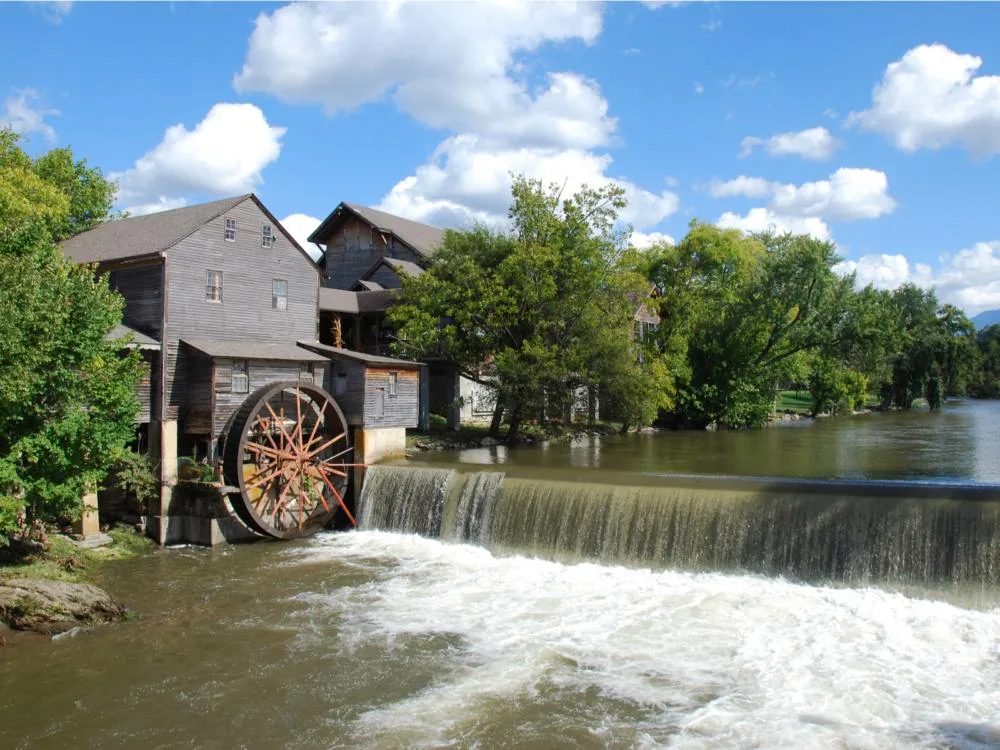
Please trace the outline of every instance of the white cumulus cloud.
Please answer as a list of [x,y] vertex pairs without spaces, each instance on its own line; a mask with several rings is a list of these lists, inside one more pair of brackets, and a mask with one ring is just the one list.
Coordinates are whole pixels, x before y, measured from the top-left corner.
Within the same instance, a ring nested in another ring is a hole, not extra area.
[[602,29],[601,7],[593,3],[548,3],[503,1],[475,3],[296,3],[258,16],[242,70],[233,79],[238,92],[263,91],[288,102],[321,104],[329,116],[389,97],[398,108],[430,127],[543,144],[566,143],[585,148],[605,143],[616,122],[606,117],[607,105],[594,81],[572,73],[551,73],[542,87],[533,87],[517,73],[516,54],[535,51],[544,43],[573,41],[594,42]]
[[913,47],[899,60],[888,65],[881,80],[873,90],[871,108],[848,115],[847,123],[887,135],[901,151],[913,152],[921,148],[936,149],[951,145],[959,145],[979,156],[990,156],[1000,153],[1000,76],[975,75],[983,62],[981,57],[956,52],[941,43]]
[[856,273],[857,286],[862,287],[870,283],[879,289],[894,289],[905,283],[912,283],[925,288],[935,287],[939,300],[956,305],[972,316],[986,309],[1000,308],[1000,241],[976,243],[955,253],[942,255],[937,270],[928,264],[911,262],[903,254],[869,254],[855,260],[844,261],[834,269],[842,274]]
[[640,188],[627,180],[608,178],[605,173],[611,164],[611,156],[573,149],[546,149],[506,146],[468,134],[449,138],[440,145],[429,162],[417,168],[415,174],[398,182],[379,204],[382,210],[439,226],[466,226],[476,221],[495,225],[504,221],[510,202],[511,172],[519,172],[540,180],[546,185],[554,182],[565,186],[564,191],[568,196],[585,184],[598,187],[614,182],[624,188],[629,205],[620,215],[621,220],[642,228],[651,227],[678,210],[678,197],[670,191],[655,193]]
[[888,194],[888,179],[882,171],[859,168],[842,168],[835,171],[828,179],[804,183],[800,185],[778,183],[755,177],[740,176],[728,181],[714,181],[709,188],[714,197],[730,197],[743,196],[753,198],[769,197],[768,206],[755,208],[742,215],[732,212],[725,212],[716,223],[721,226],[740,229],[747,232],[763,231],[769,228],[779,232],[805,233],[823,240],[831,239],[832,235],[828,222],[871,219],[890,213],[896,208],[896,201]]
[[45,121],[46,117],[60,114],[58,110],[44,107],[41,103],[40,93],[33,89],[14,90],[4,101],[3,108],[0,112],[0,128],[9,127],[15,132],[24,135],[35,133],[39,134],[48,141],[54,141],[56,137],[55,129]]
[[770,231],[781,234],[786,232],[809,235],[824,242],[833,238],[830,228],[821,218],[779,215],[769,209],[757,207],[749,210],[746,214],[742,215],[732,212],[726,212],[716,221],[717,225],[723,228],[738,229],[746,233],[756,233]]
[[709,189],[711,196],[719,198],[727,197],[744,196],[753,198],[762,197],[768,195],[774,190],[777,184],[760,177],[741,176],[727,181],[713,181]]
[[280,140],[287,129],[270,125],[261,110],[250,104],[219,103],[213,106],[204,119],[191,130],[181,123],[167,128],[160,143],[140,158],[126,171],[109,173],[109,178],[118,182],[120,190],[118,199],[130,207],[169,203],[186,194],[233,195],[252,191],[263,181],[262,170],[278,158],[281,148]]
[[641,250],[647,249],[655,245],[663,243],[670,245],[676,245],[676,241],[672,236],[659,232],[644,233],[636,231],[632,233],[630,240],[631,245],[635,248]]
[[322,220],[318,218],[302,213],[294,213],[279,221],[285,229],[298,243],[304,249],[316,260],[321,254],[314,244],[308,242],[309,235],[318,227]]
[[130,205],[127,209],[131,216],[140,216],[185,207],[188,201],[183,197],[173,198],[165,196],[159,196],[158,198],[149,202]]
[[815,161],[828,160],[842,144],[824,127],[815,127],[801,131],[780,133],[767,138],[748,136],[742,140],[740,158],[744,158],[750,155],[757,146],[763,147],[771,156],[783,156],[792,155]]
[[678,209],[678,197],[670,191],[650,192],[623,178],[610,177],[611,156],[601,151],[614,144],[618,125],[597,82],[575,72],[538,70],[531,54],[553,44],[593,44],[602,30],[602,4],[586,2],[539,3],[516,0],[497,0],[493,2],[459,3],[396,2],[392,3],[294,4],[258,16],[241,72],[234,77],[236,90],[266,92],[284,101],[320,105],[329,116],[385,100],[420,123],[446,132],[427,162],[410,169],[383,196],[380,209],[439,226],[466,226],[471,222],[503,223],[510,201],[511,172],[566,186],[569,194],[585,183],[594,187],[614,182],[625,188],[630,204],[621,219],[647,231]]

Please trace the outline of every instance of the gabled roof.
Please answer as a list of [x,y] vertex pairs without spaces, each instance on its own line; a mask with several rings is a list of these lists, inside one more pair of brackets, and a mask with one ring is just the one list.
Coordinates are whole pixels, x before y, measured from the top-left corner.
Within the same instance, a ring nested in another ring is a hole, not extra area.
[[297,345],[316,353],[325,355],[329,358],[342,358],[363,363],[370,366],[388,367],[394,367],[402,369],[417,369],[423,366],[421,362],[399,359],[377,355],[369,354],[312,342],[298,341]]
[[194,339],[182,338],[182,342],[196,350],[212,358],[224,358],[291,361],[324,361],[325,358],[291,343],[270,344],[253,341],[242,341],[207,339]]
[[425,224],[400,217],[375,209],[357,204],[341,202],[308,238],[309,243],[323,244],[339,223],[349,215],[355,215],[379,231],[390,234],[422,256],[430,256],[443,242],[444,230]]
[[383,256],[361,277],[366,280],[380,265],[385,264],[391,266],[394,270],[403,272],[410,276],[417,277],[424,273],[424,269],[416,263],[409,261]]
[[324,287],[319,288],[319,310],[324,311],[352,314],[380,312],[386,310],[400,290],[396,289],[388,289],[360,292]]
[[107,221],[64,241],[61,245],[63,252],[74,262],[85,263],[133,258],[162,252],[213,219],[231,209],[248,198],[248,194],[227,199],[130,218]]
[[315,262],[253,193],[249,193],[216,201],[129,218],[106,221],[61,243],[63,253],[76,263],[86,263],[133,259],[161,254],[209,222],[249,199],[253,201],[287,240],[294,247],[315,266]]
[[376,282],[365,279],[359,279],[352,288],[352,291],[379,291],[385,289],[382,285]]

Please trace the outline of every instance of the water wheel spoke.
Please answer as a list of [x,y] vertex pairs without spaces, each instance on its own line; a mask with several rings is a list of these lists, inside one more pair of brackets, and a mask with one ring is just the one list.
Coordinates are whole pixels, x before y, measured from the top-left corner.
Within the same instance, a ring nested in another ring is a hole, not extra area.
[[261,435],[272,445],[270,446],[276,450],[280,450],[274,441],[271,434],[270,421],[263,418],[258,417],[257,424]]
[[280,459],[284,458],[287,459],[293,457],[286,451],[259,444],[259,443],[248,442],[245,447],[249,451],[250,451],[267,456]]
[[285,449],[293,443],[285,428],[284,421],[284,407],[281,408],[281,416],[279,417],[277,413],[275,413],[269,402],[265,401],[265,406],[272,415],[280,431]]
[[310,433],[309,438],[303,446],[303,450],[309,450],[313,444],[315,440],[320,439],[316,434],[321,422],[324,422],[324,416],[330,403],[329,399],[325,399],[323,405],[318,410],[316,414],[316,420]]
[[311,459],[334,444],[338,441],[346,437],[346,431],[324,443],[322,446],[309,452],[305,457]]
[[304,383],[284,382],[260,388],[247,401],[234,418],[225,449],[224,467],[228,484],[240,487],[240,496],[233,499],[233,509],[248,525],[264,534],[280,538],[300,537],[320,528],[334,515],[342,511],[352,525],[358,525],[344,498],[350,469],[359,465],[347,462],[352,459],[348,424],[335,399],[320,387]]
[[321,477],[326,485],[335,496],[340,506],[347,516],[352,525],[356,526],[357,522],[344,502],[340,493],[326,475],[324,471],[320,467],[319,472]]

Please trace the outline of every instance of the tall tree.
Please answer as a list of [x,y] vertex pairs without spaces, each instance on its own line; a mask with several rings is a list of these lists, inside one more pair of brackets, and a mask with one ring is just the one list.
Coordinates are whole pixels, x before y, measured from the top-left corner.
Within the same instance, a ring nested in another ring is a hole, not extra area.
[[397,349],[419,357],[435,351],[462,368],[465,373],[496,390],[498,410],[506,408],[510,417],[509,438],[514,439],[521,421],[542,406],[548,398],[559,400],[577,386],[598,386],[610,379],[609,370],[622,367],[622,362],[640,365],[631,330],[635,301],[648,293],[648,284],[627,259],[627,234],[617,229],[617,216],[625,202],[620,188],[584,189],[565,199],[560,188],[514,176],[509,231],[496,231],[480,227],[466,232],[448,232],[429,270],[418,278],[405,279],[401,299],[388,313],[399,338]]
[[[54,242],[68,231],[89,226],[107,214],[114,188],[96,173],[73,161],[69,151],[32,161],[20,148],[15,135],[0,132],[0,280],[0,545],[19,529],[23,520],[49,520],[79,512],[82,494],[102,482],[113,464],[125,455],[125,446],[134,435],[134,419],[139,409],[134,387],[140,370],[138,353],[123,354],[118,345],[106,340],[107,333],[121,321],[122,301],[91,268],[70,263]],[[72,165],[72,180],[67,165]]]

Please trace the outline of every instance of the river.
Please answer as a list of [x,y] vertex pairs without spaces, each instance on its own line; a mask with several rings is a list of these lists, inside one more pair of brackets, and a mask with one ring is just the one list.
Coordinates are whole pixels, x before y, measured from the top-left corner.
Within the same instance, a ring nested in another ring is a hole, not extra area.
[[490,465],[548,468],[570,467],[652,472],[857,479],[932,479],[967,482],[1000,482],[1000,401],[950,400],[938,413],[919,408],[904,412],[878,412],[849,417],[780,422],[759,430],[735,431],[671,431],[600,437],[583,437],[570,442],[550,442],[540,449],[502,446],[454,451],[437,451],[414,454],[414,460],[428,462],[455,462]]
[[[309,540],[216,549],[167,549],[100,569],[101,583],[141,616],[135,621],[61,638],[24,640],[0,652],[0,748],[655,748],[999,748],[1000,744],[1000,593],[996,586],[871,582],[806,583],[782,576],[555,559],[449,540],[448,528],[473,528],[461,504],[428,516],[444,539],[380,530],[374,519],[392,519],[386,498],[365,497],[363,531],[324,534]],[[997,429],[996,404],[953,404],[943,413],[859,417],[722,437],[782,442],[779,458],[711,458],[707,446],[721,446],[720,433],[701,435],[660,435],[614,438],[546,449],[462,451],[461,458],[493,471],[521,463],[526,471],[599,465],[605,473],[616,454],[643,472],[719,470],[730,473],[887,478],[888,459],[867,460],[857,454],[896,443],[893,478],[996,482],[995,445],[979,445]],[[937,448],[927,437],[944,431],[950,438]],[[804,473],[797,457],[818,454]],[[845,444],[851,429],[859,438],[853,450]],[[385,482],[402,475],[376,469]],[[529,480],[514,481],[520,498]],[[794,434],[812,447],[795,448]],[[440,462],[431,479],[449,471]],[[433,462],[457,459],[431,454]]]

